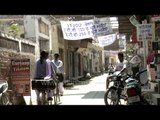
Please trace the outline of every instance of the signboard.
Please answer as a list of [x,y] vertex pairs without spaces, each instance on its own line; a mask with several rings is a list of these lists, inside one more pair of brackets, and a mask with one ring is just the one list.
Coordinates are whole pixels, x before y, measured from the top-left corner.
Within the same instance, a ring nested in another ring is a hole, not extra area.
[[160,15],[153,15],[152,14],[151,19],[153,22],[158,21],[160,21]]
[[62,29],[64,39],[71,40],[78,40],[82,39],[89,38],[93,37],[94,32],[97,32],[92,30],[94,30],[93,26],[94,28],[94,21],[92,20],[85,20],[83,21],[60,21]]
[[12,59],[11,62],[11,74],[12,86],[12,90],[18,95],[30,95],[31,91],[30,86],[30,59]]
[[133,15],[133,17],[132,15],[129,19],[132,24],[132,25],[137,26],[139,23],[136,18],[137,17]]
[[115,42],[117,34],[109,34],[111,35],[102,36],[97,38],[100,46],[104,46],[102,47],[107,46],[113,44]]
[[137,25],[137,38],[139,41],[146,40],[153,40],[154,38],[154,25],[152,24],[139,24],[141,25]]

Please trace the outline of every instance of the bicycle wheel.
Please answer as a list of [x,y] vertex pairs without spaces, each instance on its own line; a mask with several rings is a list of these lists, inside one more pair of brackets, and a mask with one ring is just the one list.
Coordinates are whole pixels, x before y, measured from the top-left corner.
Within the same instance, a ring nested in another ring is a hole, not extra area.
[[119,102],[119,98],[117,90],[115,87],[112,87],[108,89],[104,96],[104,99],[105,105],[118,105]]

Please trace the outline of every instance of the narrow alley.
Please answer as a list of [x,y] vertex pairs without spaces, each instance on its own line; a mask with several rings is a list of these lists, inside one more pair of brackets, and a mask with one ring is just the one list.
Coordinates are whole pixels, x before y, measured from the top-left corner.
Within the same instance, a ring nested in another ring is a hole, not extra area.
[[61,97],[62,104],[60,105],[105,105],[104,100],[104,96],[106,89],[105,83],[107,75],[108,74],[103,74],[105,75],[98,76],[91,79],[90,78],[89,84],[79,85],[73,87],[73,88],[66,90],[65,89],[65,93],[63,97]]
[[[59,105],[105,105],[104,100],[104,96],[106,89],[105,83],[107,75],[108,74],[105,74],[91,78],[87,84],[75,85],[73,88],[65,89],[64,95],[60,98],[61,100],[61,104]],[[32,90],[32,105],[36,105],[37,104],[36,101],[36,95],[34,90]]]

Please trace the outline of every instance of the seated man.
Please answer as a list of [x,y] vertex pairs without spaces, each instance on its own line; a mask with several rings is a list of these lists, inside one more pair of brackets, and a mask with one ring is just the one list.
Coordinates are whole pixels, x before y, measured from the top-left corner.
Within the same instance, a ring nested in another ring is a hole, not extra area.
[[[119,59],[116,64],[114,71],[121,71],[123,68],[125,73],[126,71],[127,73],[127,68],[126,70],[128,62],[125,60],[124,59],[124,54],[121,52],[119,52],[118,55],[118,59]],[[110,78],[111,80],[112,75],[110,75],[107,77],[106,84],[106,88],[108,88],[110,80],[109,82]]]

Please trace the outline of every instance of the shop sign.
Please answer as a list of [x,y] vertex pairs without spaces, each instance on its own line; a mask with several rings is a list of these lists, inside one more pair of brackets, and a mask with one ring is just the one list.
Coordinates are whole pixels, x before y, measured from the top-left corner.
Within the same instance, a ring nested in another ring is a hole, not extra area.
[[146,40],[153,40],[154,38],[154,25],[152,24],[139,24],[141,25],[137,25],[137,38],[139,41]]
[[151,19],[153,22],[160,21],[160,15],[153,15],[152,14]]
[[16,94],[17,95],[29,95],[31,94],[30,81],[30,59],[12,59],[11,62],[11,77],[12,85],[12,89]]

